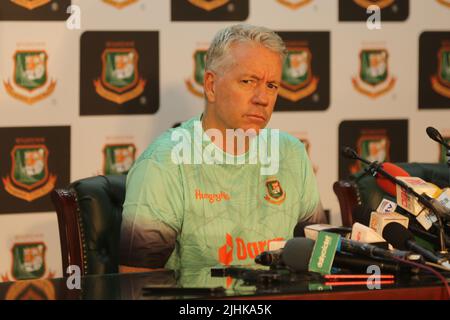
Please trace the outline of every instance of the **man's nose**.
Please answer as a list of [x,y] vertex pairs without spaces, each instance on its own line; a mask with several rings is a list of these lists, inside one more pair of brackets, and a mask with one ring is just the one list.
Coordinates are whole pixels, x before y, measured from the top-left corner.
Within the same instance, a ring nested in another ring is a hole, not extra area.
[[269,97],[268,88],[264,85],[260,85],[255,88],[253,96],[253,103],[263,106],[268,106],[269,102]]

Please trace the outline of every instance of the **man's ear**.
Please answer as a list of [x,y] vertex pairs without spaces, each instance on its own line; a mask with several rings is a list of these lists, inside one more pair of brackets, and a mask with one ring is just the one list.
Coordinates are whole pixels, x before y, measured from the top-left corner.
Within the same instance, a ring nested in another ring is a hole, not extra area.
[[215,102],[215,88],[216,74],[209,70],[205,71],[204,78],[204,93],[206,98],[209,103],[211,103]]

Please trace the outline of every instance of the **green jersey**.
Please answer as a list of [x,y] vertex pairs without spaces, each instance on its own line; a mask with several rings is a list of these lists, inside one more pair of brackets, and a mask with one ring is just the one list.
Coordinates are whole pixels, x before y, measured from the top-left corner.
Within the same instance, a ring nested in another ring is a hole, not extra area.
[[[208,137],[201,128],[200,116],[183,123],[180,127],[168,130],[155,140],[136,161],[128,175],[123,215],[122,238],[127,240],[126,248],[131,252],[135,250],[146,250],[145,227],[154,222],[169,226],[176,234],[175,246],[170,258],[166,265],[167,268],[190,268],[220,265],[251,265],[258,254],[269,249],[270,242],[292,239],[293,229],[297,223],[310,217],[317,210],[320,201],[315,177],[304,146],[298,139],[286,133],[279,132],[277,140],[269,139],[274,130],[265,129],[268,134],[263,138],[262,134],[252,140],[252,147],[259,140],[267,142],[265,150],[274,150],[279,153],[279,158],[271,157],[278,162],[275,171],[263,173],[267,165],[267,159],[262,159],[258,153],[251,150],[240,156],[233,156],[226,154],[207,138],[192,147],[190,157],[184,157],[192,163],[180,162],[181,147],[179,138],[190,136],[192,144],[197,135]],[[193,154],[201,149],[196,155],[211,154],[200,159]],[[279,144],[277,149],[270,148],[275,141]]]

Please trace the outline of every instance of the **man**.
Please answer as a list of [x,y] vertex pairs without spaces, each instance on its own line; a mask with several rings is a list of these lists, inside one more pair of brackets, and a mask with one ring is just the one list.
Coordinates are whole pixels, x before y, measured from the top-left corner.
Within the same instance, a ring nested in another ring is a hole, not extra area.
[[[276,101],[286,49],[280,37],[266,28],[243,25],[235,25],[219,31],[207,52],[204,79],[204,87],[206,106],[203,114],[190,120],[158,137],[138,159],[128,175],[121,234],[121,264],[126,266],[150,268],[192,268],[219,265],[245,265],[252,264],[256,255],[268,249],[271,241],[291,239],[294,227],[300,221],[325,222],[313,171],[304,146],[298,139],[287,134],[272,130],[269,136],[263,134],[263,130],[269,121]],[[255,158],[265,152],[255,153],[256,148],[271,152],[270,156]],[[276,164],[270,168],[265,167],[272,159]],[[207,159],[202,158],[208,151],[211,156]],[[179,138],[188,142],[180,145]],[[191,143],[200,137],[200,143]],[[185,149],[187,143],[194,147]]]

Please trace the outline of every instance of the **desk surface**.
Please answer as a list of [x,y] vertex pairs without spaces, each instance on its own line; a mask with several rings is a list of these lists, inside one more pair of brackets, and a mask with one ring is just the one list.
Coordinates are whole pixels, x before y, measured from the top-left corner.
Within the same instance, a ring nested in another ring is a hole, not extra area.
[[[309,274],[292,274],[285,271],[272,271],[254,270],[250,272],[244,272],[240,269],[235,269],[231,276],[227,276],[230,272],[217,276],[211,276],[211,269],[201,270],[180,272],[172,271],[154,271],[156,272],[81,276],[80,283],[81,289],[69,289],[70,285],[77,285],[75,279],[69,278],[46,279],[0,283],[0,299],[97,299],[120,300],[154,299],[158,300],[167,299],[230,299],[306,299],[310,300],[335,299],[345,300],[354,299],[381,299],[385,300],[400,299],[446,299],[445,287],[434,275],[421,275],[396,277],[392,284],[381,284],[381,289],[368,289],[367,280],[362,279],[360,284],[352,284],[340,282],[333,284],[326,283],[320,276]],[[450,274],[447,274],[446,280],[450,280]]]

